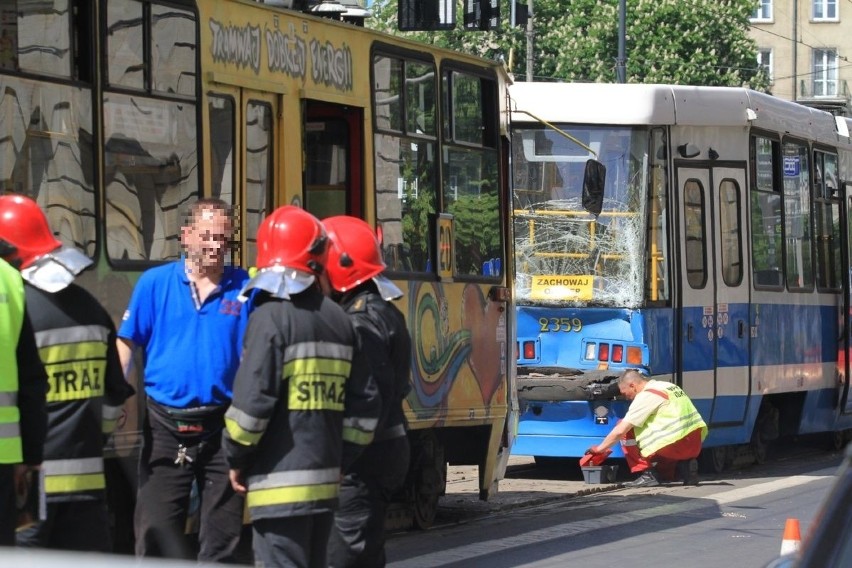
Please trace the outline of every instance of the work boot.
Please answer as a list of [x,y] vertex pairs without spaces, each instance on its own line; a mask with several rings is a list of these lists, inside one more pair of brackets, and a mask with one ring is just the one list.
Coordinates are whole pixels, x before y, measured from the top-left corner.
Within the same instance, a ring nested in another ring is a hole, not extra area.
[[694,459],[678,461],[677,470],[679,476],[683,481],[683,486],[695,486],[699,485],[698,472],[698,465],[697,460],[693,458]]
[[648,469],[642,473],[639,477],[632,481],[624,483],[624,487],[634,488],[659,486],[660,484],[655,472],[653,469]]

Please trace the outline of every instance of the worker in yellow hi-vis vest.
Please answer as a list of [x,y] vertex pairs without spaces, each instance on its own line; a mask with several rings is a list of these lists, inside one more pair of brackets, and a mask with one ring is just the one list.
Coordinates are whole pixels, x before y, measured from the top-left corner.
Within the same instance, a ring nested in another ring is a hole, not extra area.
[[702,443],[708,434],[708,429],[699,412],[684,391],[678,386],[669,382],[650,379],[636,370],[626,370],[619,378],[618,383],[621,394],[632,402],[627,412],[600,444],[591,447],[586,453],[599,454],[620,441],[627,462],[632,473],[641,473],[638,478],[624,485],[630,487],[647,487],[659,485],[661,479],[682,479],[685,485],[698,485],[698,465],[696,459],[700,453]]
[[[45,406],[46,376],[37,352],[34,335],[26,312],[23,280],[18,272],[0,258],[0,547],[14,545],[17,522],[16,498],[28,487],[27,478],[41,463],[47,423]],[[0,241],[0,257],[14,250],[7,243]]]
[[0,195],[0,237],[17,248],[7,259],[20,268],[25,284],[26,302],[40,356],[48,375],[48,432],[44,447],[43,471],[47,504],[47,519],[17,532],[17,546],[111,552],[111,543],[107,510],[103,452],[105,439],[113,432],[124,402],[135,391],[124,379],[115,343],[115,328],[111,318],[93,296],[71,281],[93,261],[77,249],[65,246],[53,236],[46,217],[36,202],[24,195]]

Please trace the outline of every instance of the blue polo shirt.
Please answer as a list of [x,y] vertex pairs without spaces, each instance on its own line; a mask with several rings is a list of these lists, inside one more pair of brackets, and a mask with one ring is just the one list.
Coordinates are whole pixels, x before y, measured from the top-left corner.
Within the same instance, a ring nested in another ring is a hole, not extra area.
[[200,307],[195,304],[197,296],[186,275],[184,260],[145,270],[135,287],[117,335],[130,340],[145,350],[144,385],[147,395],[159,404],[179,408],[230,403],[234,378],[239,364],[244,331],[248,320],[248,306],[239,301],[238,294],[249,277],[242,268],[226,267],[218,288],[209,295]]

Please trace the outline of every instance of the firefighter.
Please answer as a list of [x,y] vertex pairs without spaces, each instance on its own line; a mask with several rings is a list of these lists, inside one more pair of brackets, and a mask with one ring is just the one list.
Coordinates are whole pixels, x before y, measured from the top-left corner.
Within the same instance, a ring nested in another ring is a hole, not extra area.
[[337,505],[341,472],[371,440],[378,420],[379,405],[378,390],[358,348],[357,337],[345,312],[322,292],[327,283],[323,267],[327,256],[327,238],[319,219],[295,206],[284,206],[271,213],[260,226],[257,236],[257,273],[247,285],[242,294],[252,293],[252,308],[241,363],[235,380],[233,402],[226,414],[225,448],[231,469],[230,477],[235,491],[247,494],[247,506],[253,525],[253,547],[257,566],[325,567],[328,542]]
[[18,249],[10,258],[19,267],[25,283],[27,308],[33,326],[40,355],[48,376],[47,410],[48,430],[44,448],[43,469],[47,502],[47,519],[17,533],[18,546],[87,551],[111,551],[107,508],[103,455],[105,436],[112,434],[124,401],[135,392],[124,380],[115,346],[115,327],[108,313],[87,291],[73,283],[74,278],[93,261],[75,248],[65,246],[53,236],[46,217],[36,202],[22,195],[0,195],[0,237]]
[[[0,258],[0,546],[14,546],[17,521],[16,497],[28,486],[28,478],[42,461],[42,454],[47,426],[46,404],[47,378],[36,347],[34,334],[26,311],[24,285],[21,275],[4,260]],[[0,240],[0,257],[13,253],[13,248]]]
[[411,340],[403,315],[391,301],[401,298],[403,293],[382,274],[385,268],[379,244],[371,227],[363,220],[348,215],[324,219],[323,224],[331,241],[327,266],[328,278],[334,291],[332,295],[348,313],[359,336],[362,348],[371,363],[382,401],[381,411],[374,440],[347,470],[341,484],[340,506],[335,515],[335,528],[330,541],[329,562],[334,568],[353,567],[379,567],[385,565],[384,539],[386,510],[393,494],[403,486],[408,469],[410,452],[402,403],[411,388],[410,381]]

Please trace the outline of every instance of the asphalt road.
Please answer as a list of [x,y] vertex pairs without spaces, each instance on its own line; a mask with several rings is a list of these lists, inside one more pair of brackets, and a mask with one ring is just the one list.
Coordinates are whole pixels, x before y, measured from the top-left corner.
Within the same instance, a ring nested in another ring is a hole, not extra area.
[[827,452],[806,441],[787,445],[764,465],[754,465],[715,476],[703,475],[700,487],[684,487],[678,484],[644,489],[625,489],[618,484],[588,485],[572,467],[535,468],[528,458],[513,458],[497,498],[485,504],[476,499],[475,469],[451,468],[448,474],[448,493],[442,499],[436,527],[429,531],[397,533],[390,538],[387,546],[389,566],[399,568],[444,566],[504,568],[519,566],[539,567],[572,566],[611,568],[615,566],[667,566],[688,567],[747,566],[762,567],[779,553],[785,519],[798,518],[804,534],[841,460],[841,452]]

